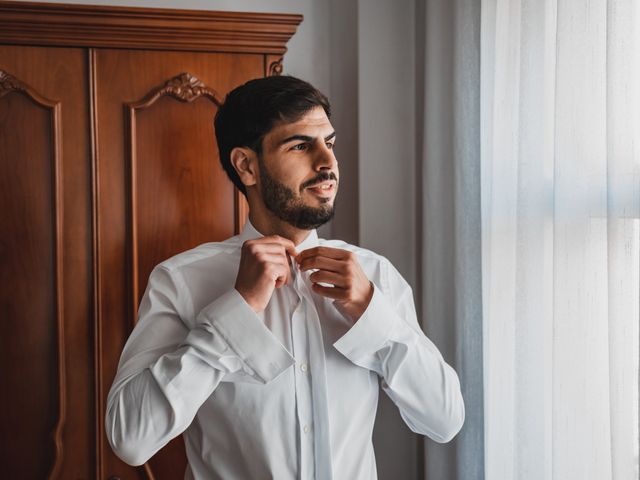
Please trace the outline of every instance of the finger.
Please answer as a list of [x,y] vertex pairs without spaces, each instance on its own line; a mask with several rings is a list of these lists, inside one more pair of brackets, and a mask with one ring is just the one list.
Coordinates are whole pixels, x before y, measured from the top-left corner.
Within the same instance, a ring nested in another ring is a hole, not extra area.
[[304,271],[312,269],[317,269],[329,271],[339,273],[344,271],[345,265],[344,261],[337,260],[330,258],[315,255],[305,258],[299,262],[300,270]]
[[321,247],[314,247],[303,251],[298,254],[298,260],[299,262],[309,257],[314,256],[318,256],[325,257],[338,260],[344,260],[350,258],[352,254],[351,252],[346,250],[337,248],[320,246]]
[[267,243],[275,243],[280,245],[284,248],[286,252],[295,257],[297,254],[294,243],[290,240],[286,238],[276,235],[270,235],[272,236],[267,236],[260,239]]
[[273,242],[274,243],[268,243],[262,242],[260,243],[254,243],[247,245],[247,249],[252,255],[256,256],[262,253],[278,254],[283,256],[283,258],[286,257],[289,252],[284,248],[282,244]]
[[347,298],[347,293],[345,289],[338,287],[327,287],[323,286],[313,283],[312,286],[313,291],[314,291],[320,295],[333,299],[338,300],[342,300]]
[[283,244],[279,242],[272,240],[267,241],[257,241],[245,242],[249,248],[253,250],[260,251],[266,249],[271,249],[269,250],[277,249],[286,252],[287,250]]
[[322,270],[318,270],[310,275],[310,280],[314,283],[324,283],[336,286],[342,288],[348,288],[347,279],[342,275],[332,272]]
[[280,263],[290,268],[290,262],[288,257],[282,246],[274,244],[266,244],[258,245],[254,244],[247,247],[248,256],[253,259],[263,263]]
[[264,252],[260,252],[255,255],[256,259],[264,263],[271,263],[280,264],[284,266],[289,267],[288,257],[281,252],[277,253]]
[[275,287],[279,287],[288,283],[289,279],[290,271],[289,267],[279,263],[272,263],[267,266],[267,273],[275,283]]

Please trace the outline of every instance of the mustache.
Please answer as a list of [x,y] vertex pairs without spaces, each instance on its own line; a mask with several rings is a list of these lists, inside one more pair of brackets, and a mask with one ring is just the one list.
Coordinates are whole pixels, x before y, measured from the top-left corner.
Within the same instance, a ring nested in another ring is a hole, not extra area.
[[303,189],[316,184],[322,182],[330,180],[334,180],[337,182],[338,180],[334,172],[321,172],[315,177],[305,182],[301,185],[301,189]]

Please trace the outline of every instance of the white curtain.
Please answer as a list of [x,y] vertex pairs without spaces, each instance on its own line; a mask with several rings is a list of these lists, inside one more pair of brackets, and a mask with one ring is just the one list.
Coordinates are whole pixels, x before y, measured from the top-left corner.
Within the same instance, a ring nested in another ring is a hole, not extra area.
[[638,480],[638,386],[640,271],[640,2],[633,0],[482,0],[481,53],[481,154],[485,471],[487,480]]

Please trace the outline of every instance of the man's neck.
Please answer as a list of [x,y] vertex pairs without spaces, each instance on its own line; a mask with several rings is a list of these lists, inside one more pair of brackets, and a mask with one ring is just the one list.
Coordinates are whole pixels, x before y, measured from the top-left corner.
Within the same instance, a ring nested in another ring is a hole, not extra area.
[[249,216],[249,220],[255,229],[264,236],[277,235],[290,240],[296,245],[298,245],[306,239],[311,232],[310,230],[299,229],[276,217],[270,212],[265,215],[258,215],[250,211]]

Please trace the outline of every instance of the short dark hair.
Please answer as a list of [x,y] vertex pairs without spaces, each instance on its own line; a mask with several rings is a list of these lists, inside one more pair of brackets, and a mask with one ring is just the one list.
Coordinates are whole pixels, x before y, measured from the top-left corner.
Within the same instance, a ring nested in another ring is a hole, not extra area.
[[286,75],[262,78],[251,80],[229,92],[223,104],[219,108],[215,116],[215,133],[222,167],[236,187],[246,196],[246,188],[240,179],[230,160],[230,152],[237,147],[248,147],[258,154],[262,154],[262,142],[265,135],[281,122],[295,122],[311,109],[319,106],[323,108],[328,118],[331,114],[330,105],[327,97],[306,81]]

